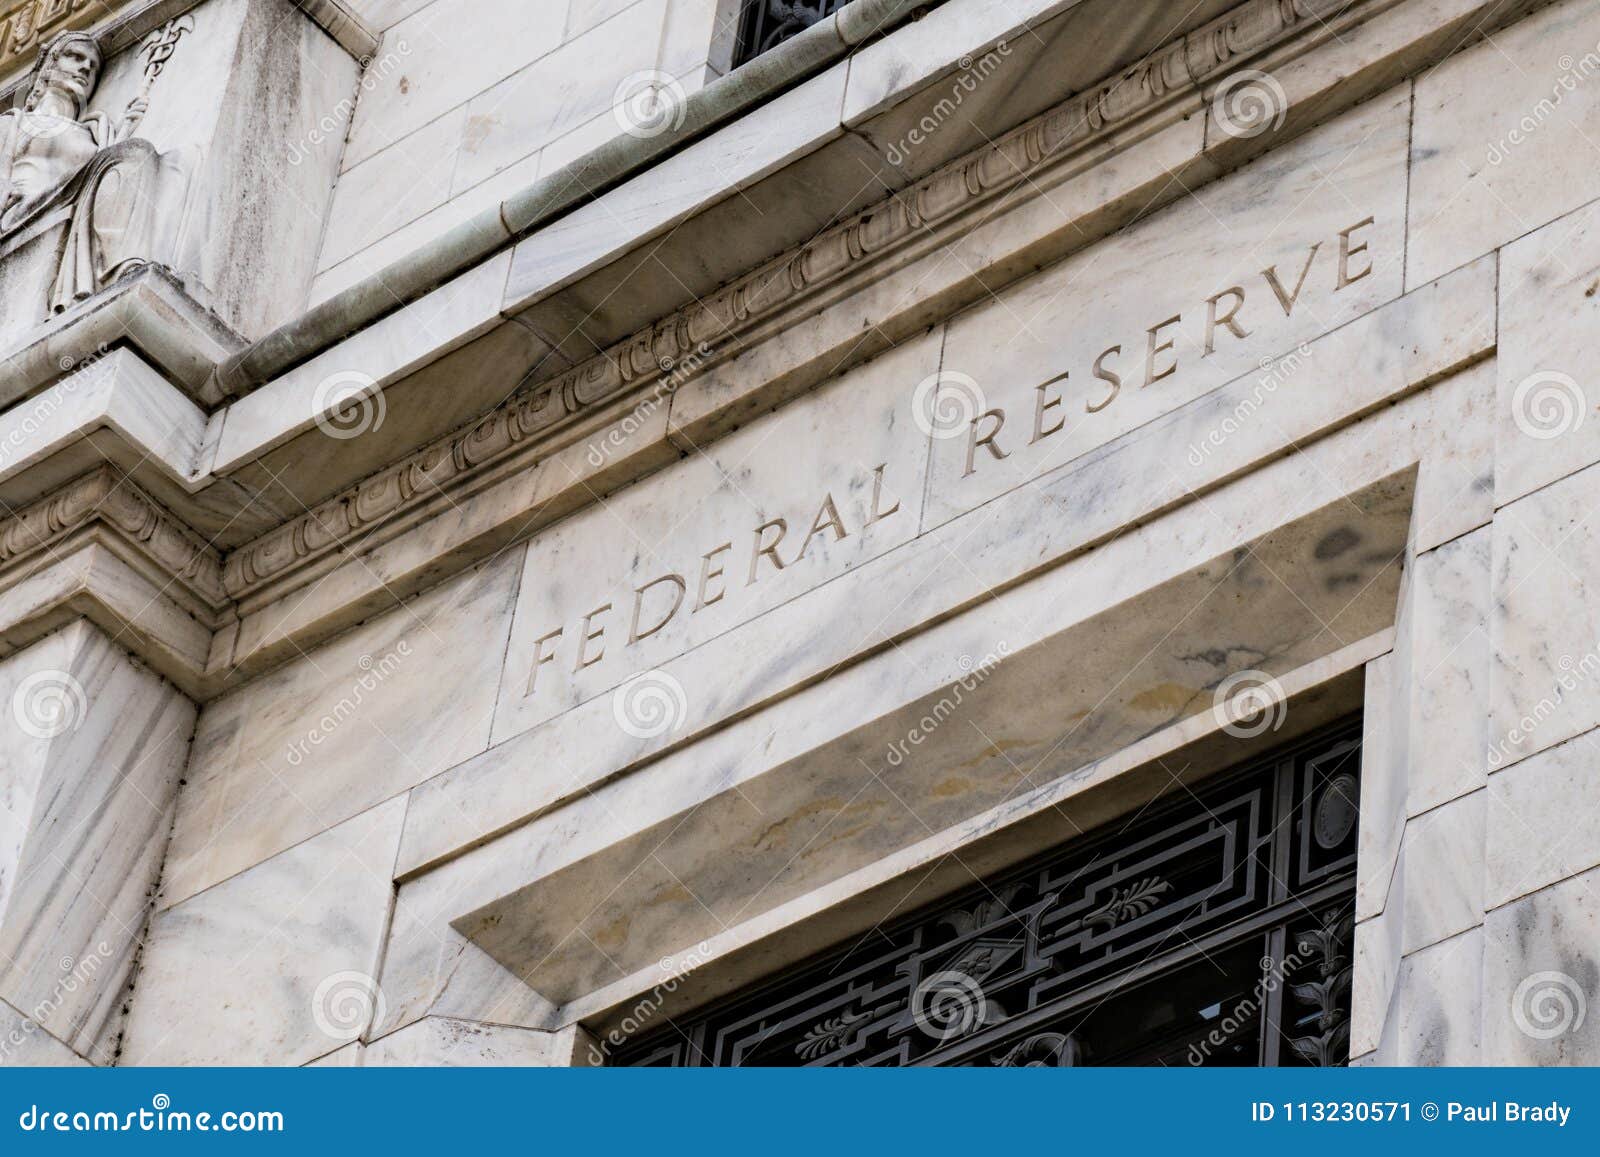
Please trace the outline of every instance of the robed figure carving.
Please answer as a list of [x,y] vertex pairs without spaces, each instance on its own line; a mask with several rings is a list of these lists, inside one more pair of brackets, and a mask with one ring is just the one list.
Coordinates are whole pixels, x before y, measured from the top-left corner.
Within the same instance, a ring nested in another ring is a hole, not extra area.
[[59,313],[99,290],[157,261],[164,174],[161,155],[148,141],[135,136],[148,104],[142,91],[128,105],[119,120],[87,110],[100,78],[103,58],[95,39],[82,33],[64,33],[43,47],[22,107],[0,114],[0,244],[63,205],[70,206],[70,221],[60,267],[49,297],[50,312]]

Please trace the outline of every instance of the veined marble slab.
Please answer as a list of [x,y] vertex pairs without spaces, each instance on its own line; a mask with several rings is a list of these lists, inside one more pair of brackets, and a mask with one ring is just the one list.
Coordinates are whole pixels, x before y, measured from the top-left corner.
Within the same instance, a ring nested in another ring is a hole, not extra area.
[[1411,588],[1415,602],[1407,677],[1411,716],[1407,737],[1406,814],[1414,816],[1483,787],[1487,776],[1490,654],[1491,533],[1487,526],[1417,556]]
[[[1385,1027],[1392,1013],[1396,981],[1401,959],[1399,905],[1360,922],[1355,927],[1351,1008],[1350,1050],[1352,1056],[1361,1056],[1378,1048]],[[1364,757],[1363,778],[1367,775]]]
[[1498,389],[1493,424],[1495,435],[1495,499],[1502,506],[1600,460],[1600,376],[1594,372],[1592,335],[1600,325],[1600,207],[1599,201],[1552,222],[1505,247],[1502,253]]
[[125,1031],[122,1063],[137,1065],[300,1064],[360,1038],[384,1000],[374,978],[393,893],[390,873],[406,802],[399,796],[153,917],[141,969],[141,998],[134,1003]]
[[1565,0],[1510,26],[1418,77],[1410,180],[1407,288],[1422,284],[1600,196],[1600,167],[1593,164],[1595,126],[1600,117],[1600,87],[1595,82],[1600,59],[1600,10],[1582,0]]
[[935,526],[1011,488],[1029,482],[1402,293],[1409,94],[1404,88],[1361,107],[1178,202],[1157,215],[976,307],[950,322],[942,363],[939,402],[952,416],[934,446],[926,525]]
[[1403,683],[1397,686],[1398,672],[1409,667],[1411,606],[1410,582],[1402,584],[1393,651],[1373,661],[1366,667],[1363,706],[1363,730],[1356,894],[1356,918],[1364,923],[1391,911],[1396,916],[1384,935],[1395,937],[1398,952],[1400,903],[1390,904],[1391,898],[1400,895],[1395,875],[1405,820],[1406,753],[1409,716]]
[[495,691],[499,681],[521,552],[516,549],[350,632],[314,653],[208,705],[201,717],[166,868],[161,903],[169,906],[370,808],[487,746]]
[[1600,732],[1591,731],[1520,761],[1490,776],[1486,823],[1486,904],[1496,908],[1537,890],[1600,865],[1600,753]]
[[[916,384],[937,370],[938,335],[928,335],[848,373],[821,390],[597,504],[529,543],[495,719],[494,741],[501,742],[702,644],[912,539],[917,534],[929,438],[913,419]],[[667,716],[636,720],[641,731],[670,730],[679,708],[666,702]]]
[[587,1037],[577,1025],[551,1032],[511,1026],[431,1016],[376,1040],[364,1049],[361,1063],[365,1066],[421,1066],[464,1067],[483,1066],[566,1067],[582,1062],[586,1052],[578,1047],[580,1037]]
[[1585,468],[1498,510],[1493,525],[1494,596],[1491,629],[1493,656],[1488,764],[1491,773],[1600,725],[1600,595],[1595,588],[1595,576],[1600,565],[1600,528],[1594,516],[1600,492],[1599,465]]
[[1400,875],[1405,893],[1403,951],[1409,954],[1455,935],[1480,922],[1484,906],[1483,852],[1487,793],[1481,789],[1408,820],[1402,842]]
[[189,747],[196,711],[179,692],[130,659],[114,640],[81,620],[0,663],[0,940],[0,997],[82,1056],[108,1064],[114,1043],[113,1025],[136,954],[172,816],[172,803]]
[[23,1015],[4,1001],[0,1001],[0,1067],[84,1067],[89,1063],[40,1027],[36,1021]]
[[474,897],[492,884],[492,877],[453,877],[445,873],[431,873],[399,886],[384,955],[382,981],[387,1005],[368,1035],[374,1040],[428,1015],[537,1028],[554,1028],[556,1007],[448,924],[460,907],[464,893]]
[[1400,961],[1396,983],[1395,1021],[1391,1035],[1393,1053],[1388,1062],[1408,1066],[1462,1066],[1479,1064],[1481,1028],[1485,992],[1483,982],[1484,933],[1480,924],[1410,955]]

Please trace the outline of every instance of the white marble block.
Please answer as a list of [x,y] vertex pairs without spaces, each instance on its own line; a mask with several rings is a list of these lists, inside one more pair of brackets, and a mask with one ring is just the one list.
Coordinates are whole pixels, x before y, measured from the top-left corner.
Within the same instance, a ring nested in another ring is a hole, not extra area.
[[126,981],[142,941],[145,919],[171,825],[172,806],[193,729],[195,709],[182,695],[131,659],[99,630],[80,621],[0,663],[0,863],[0,999],[79,1056],[108,1063],[115,1041],[114,1024]]

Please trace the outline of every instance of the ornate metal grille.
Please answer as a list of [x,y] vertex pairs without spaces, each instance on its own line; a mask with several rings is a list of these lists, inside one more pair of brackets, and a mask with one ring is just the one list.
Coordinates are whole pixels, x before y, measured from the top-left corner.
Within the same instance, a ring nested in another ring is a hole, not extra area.
[[1069,1066],[1074,1065],[1337,1065],[1347,1060],[1360,752],[1360,721],[1352,720],[1190,790],[1175,786],[1163,802],[886,928],[879,929],[626,1045],[615,1063],[638,1066],[865,1065]]
[[746,0],[741,19],[739,38],[734,61],[736,68],[796,35],[842,7],[848,0]]

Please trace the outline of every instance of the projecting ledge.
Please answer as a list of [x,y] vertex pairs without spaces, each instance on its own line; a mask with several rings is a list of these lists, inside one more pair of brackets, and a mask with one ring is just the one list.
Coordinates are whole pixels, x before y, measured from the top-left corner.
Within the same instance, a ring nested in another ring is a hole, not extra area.
[[[1062,567],[698,745],[471,854],[458,866],[479,873],[493,859],[497,894],[450,924],[545,997],[583,1016],[598,1008],[594,995],[645,973],[662,955],[773,923],[777,911],[847,876],[903,857],[921,843],[990,815],[989,831],[1013,831],[1026,809],[1012,806],[1042,789],[1065,822],[1052,825],[1055,841],[1105,822],[1141,802],[1132,780],[1101,761],[1149,736],[1211,718],[1218,686],[1240,672],[1285,680],[1386,631],[1393,623],[1411,516],[1415,472],[1406,469],[1265,531],[1243,525],[1238,539],[1200,530],[1198,521],[1165,529],[1167,557],[1208,559],[1153,584],[1123,553],[1157,546],[1109,544],[1089,565]],[[1145,779],[1138,785],[1145,801],[1165,786]],[[1018,856],[1037,849],[1013,838],[1006,851]]]

